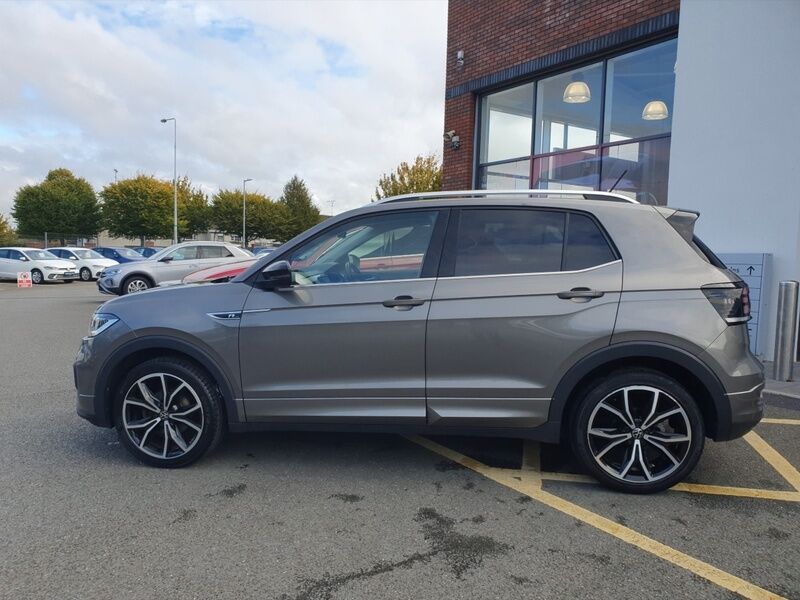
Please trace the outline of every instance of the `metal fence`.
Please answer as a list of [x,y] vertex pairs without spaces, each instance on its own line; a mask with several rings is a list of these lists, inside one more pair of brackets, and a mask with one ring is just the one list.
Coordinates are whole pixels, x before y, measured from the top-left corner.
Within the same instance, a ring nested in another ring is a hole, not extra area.
[[98,246],[98,238],[96,234],[81,234],[52,232],[47,232],[41,236],[32,236],[18,235],[16,245],[21,246],[39,248],[44,248],[61,246],[84,247],[90,248]]

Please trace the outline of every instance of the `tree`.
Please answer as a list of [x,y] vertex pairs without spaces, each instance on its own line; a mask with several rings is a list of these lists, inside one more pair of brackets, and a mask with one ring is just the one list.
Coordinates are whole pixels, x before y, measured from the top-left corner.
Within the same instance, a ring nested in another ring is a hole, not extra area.
[[207,232],[211,224],[211,209],[206,195],[201,189],[192,187],[188,175],[178,179],[178,233],[180,238],[184,239],[199,233]]
[[411,165],[403,161],[393,172],[388,174],[384,173],[379,180],[375,192],[375,200],[397,195],[422,192],[437,191],[441,190],[442,176],[442,168],[437,157],[433,155],[423,156],[419,154]]
[[14,231],[6,217],[0,213],[0,246],[4,246],[13,245],[16,241],[16,236]]
[[[281,207],[263,194],[256,192],[248,192],[246,199],[247,224],[246,233],[247,238],[245,245],[249,242],[258,238],[279,239],[279,233],[282,229],[283,216]],[[222,189],[213,196],[211,204],[211,221],[218,230],[229,235],[241,235],[242,231],[243,199],[242,190],[237,190]]]
[[280,240],[288,240],[319,223],[320,219],[320,211],[313,203],[310,193],[304,181],[295,175],[285,185],[279,203],[285,207],[287,218]]
[[50,171],[42,183],[20,187],[15,196],[11,215],[17,220],[19,234],[42,236],[46,232],[61,239],[62,245],[66,235],[95,235],[101,228],[101,208],[96,195],[90,184],[84,178],[76,178],[69,169],[59,168]]
[[140,174],[133,178],[119,180],[106,186],[100,193],[103,200],[103,219],[106,227],[112,236],[139,238],[143,246],[146,239],[171,237],[173,228],[173,188],[171,183],[160,180],[150,175]]

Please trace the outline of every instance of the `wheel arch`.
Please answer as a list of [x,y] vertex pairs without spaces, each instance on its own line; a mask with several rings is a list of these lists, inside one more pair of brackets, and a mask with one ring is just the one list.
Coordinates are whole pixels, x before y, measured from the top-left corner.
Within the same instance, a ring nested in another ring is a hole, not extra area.
[[707,435],[713,439],[726,439],[731,419],[731,411],[724,388],[712,370],[696,356],[682,349],[664,344],[652,343],[622,343],[606,347],[587,356],[572,367],[561,380],[555,390],[550,409],[549,420],[560,423],[561,440],[567,439],[566,435],[572,413],[586,386],[599,376],[626,367],[647,367],[661,372],[679,381],[697,401],[702,414]]
[[151,288],[155,286],[155,281],[153,277],[148,274],[144,272],[135,271],[135,272],[127,274],[121,279],[120,284],[120,290],[123,290],[128,281],[132,278],[137,277],[147,280],[149,283]]
[[227,423],[238,422],[240,419],[236,412],[234,388],[229,378],[208,354],[201,349],[184,341],[160,336],[149,336],[131,341],[117,349],[105,362],[100,370],[95,385],[95,406],[100,417],[99,421],[109,427],[113,427],[113,401],[117,388],[127,372],[136,365],[153,358],[169,356],[188,360],[207,372],[217,385],[224,402],[223,410]]

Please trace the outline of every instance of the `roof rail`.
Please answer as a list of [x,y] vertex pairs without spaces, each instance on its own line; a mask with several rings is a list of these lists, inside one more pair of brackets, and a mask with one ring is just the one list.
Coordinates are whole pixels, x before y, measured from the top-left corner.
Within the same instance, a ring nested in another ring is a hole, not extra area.
[[639,202],[623,195],[609,192],[581,190],[468,190],[466,191],[454,191],[424,192],[395,196],[379,201],[383,203],[388,203],[404,201],[452,198],[477,198],[495,196],[505,196],[509,195],[531,197],[570,196],[627,203],[639,204]]

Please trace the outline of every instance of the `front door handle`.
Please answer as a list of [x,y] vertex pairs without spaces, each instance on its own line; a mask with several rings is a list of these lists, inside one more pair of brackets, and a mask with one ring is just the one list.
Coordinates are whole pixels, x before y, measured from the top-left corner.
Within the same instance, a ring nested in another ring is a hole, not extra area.
[[413,298],[412,296],[404,295],[395,297],[394,299],[382,301],[383,306],[389,308],[394,308],[398,310],[409,310],[415,306],[419,306],[425,303],[425,299]]
[[590,289],[585,287],[576,287],[568,291],[564,291],[557,293],[558,298],[563,299],[569,299],[579,301],[588,301],[594,298],[598,298],[603,296],[605,292]]

